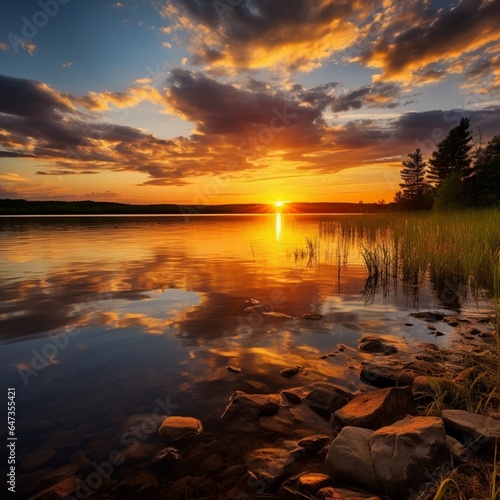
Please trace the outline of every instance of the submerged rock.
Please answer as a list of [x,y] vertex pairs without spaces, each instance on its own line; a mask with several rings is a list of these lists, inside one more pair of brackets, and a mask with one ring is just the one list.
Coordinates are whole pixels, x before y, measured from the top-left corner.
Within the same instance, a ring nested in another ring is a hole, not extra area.
[[280,375],[286,378],[292,377],[300,372],[302,368],[301,366],[295,366],[297,367],[287,368],[280,371]]
[[434,311],[421,311],[423,312],[410,313],[410,316],[427,321],[432,322],[440,321],[444,319],[446,317],[442,313]]
[[357,396],[345,406],[335,412],[335,419],[341,426],[350,426],[361,427],[375,430],[393,423],[415,412],[415,405],[411,387],[407,386],[402,388],[394,387],[361,394]]
[[270,308],[262,304],[256,304],[258,305],[253,305],[246,308],[245,309],[244,311],[250,313],[259,313],[268,312]]
[[263,315],[273,317],[287,319],[297,319],[297,318],[288,314],[280,312],[274,311],[268,311],[270,312],[264,311],[266,312],[262,312]]
[[181,453],[177,448],[171,447],[165,447],[160,450],[154,455],[152,459],[152,463],[164,462],[165,461],[178,460],[182,459]]
[[367,335],[362,337],[359,341],[358,349],[363,352],[374,353],[379,353],[388,355],[399,352],[397,348],[386,340],[374,335]]
[[170,441],[175,441],[186,438],[196,436],[202,433],[203,429],[201,421],[193,417],[169,416],[162,423],[159,429],[159,434],[161,438]]
[[241,373],[242,371],[242,369],[238,367],[234,367],[234,366],[229,365],[225,367],[229,372],[236,373]]
[[300,318],[302,319],[313,320],[321,320],[323,317],[323,315],[319,313],[304,313],[306,314],[302,314]]
[[281,448],[262,448],[249,453],[245,457],[245,463],[248,468],[258,479],[263,480],[266,484],[271,484],[276,482],[289,474],[295,461],[295,459],[291,452]]

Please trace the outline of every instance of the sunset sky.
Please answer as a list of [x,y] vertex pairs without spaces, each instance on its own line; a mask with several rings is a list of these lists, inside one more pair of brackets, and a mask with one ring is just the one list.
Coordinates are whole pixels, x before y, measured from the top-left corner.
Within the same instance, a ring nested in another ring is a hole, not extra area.
[[292,201],[391,201],[398,187],[401,161],[419,146],[427,158],[444,135],[465,115],[476,132],[479,126],[484,141],[500,133],[500,0],[120,0],[17,0],[4,4],[0,21],[0,198],[79,200],[87,199],[139,203],[205,204]]

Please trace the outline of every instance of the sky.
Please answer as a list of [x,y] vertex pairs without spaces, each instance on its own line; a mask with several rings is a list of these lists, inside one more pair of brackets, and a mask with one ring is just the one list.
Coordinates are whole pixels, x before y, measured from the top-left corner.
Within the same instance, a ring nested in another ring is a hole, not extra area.
[[236,203],[391,201],[399,187],[401,162],[418,147],[428,159],[436,145],[463,116],[469,118],[477,139],[488,140],[500,133],[500,0],[118,0],[17,0],[4,5],[0,22],[0,198],[115,201],[130,203],[176,203],[188,205]]

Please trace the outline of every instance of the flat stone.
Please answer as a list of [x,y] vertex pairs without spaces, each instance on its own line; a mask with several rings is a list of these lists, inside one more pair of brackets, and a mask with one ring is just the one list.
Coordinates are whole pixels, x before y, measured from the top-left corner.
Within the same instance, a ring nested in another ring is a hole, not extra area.
[[361,427],[375,430],[393,423],[403,418],[407,415],[412,415],[415,411],[415,405],[411,388],[407,386],[402,388],[396,387],[388,388],[361,394],[357,396],[345,406],[335,412],[335,419],[341,426],[348,426]]
[[500,420],[491,417],[469,412],[462,410],[443,410],[442,417],[447,431],[450,435],[455,436],[463,441],[464,435],[470,443],[474,442],[474,447],[480,448],[484,446],[491,451],[495,448],[495,440],[500,440]]
[[39,468],[53,458],[57,453],[54,449],[40,449],[26,455],[21,462],[23,469],[28,470],[35,469]]
[[304,399],[304,402],[312,408],[318,409],[328,413],[332,413],[347,404],[353,397],[350,391],[340,386],[326,382],[322,382],[313,384],[313,388]]
[[363,352],[371,353],[392,354],[398,352],[398,349],[388,341],[377,336],[371,335],[364,335],[359,341],[358,349]]
[[333,479],[335,483],[344,483],[350,485],[366,488],[370,491],[381,491],[382,487],[376,475],[370,449],[370,437],[374,431],[357,427],[348,426],[343,428],[335,440],[331,443],[326,460],[326,466],[329,476]]
[[279,448],[262,448],[249,453],[245,457],[245,463],[248,468],[254,475],[263,480],[268,484],[274,483],[285,476],[289,473],[295,460],[292,454],[287,450]]
[[292,431],[294,427],[294,420],[293,416],[290,411],[286,408],[280,408],[278,412],[274,415],[268,416],[264,416],[260,417],[259,422],[259,427],[262,429],[271,431],[280,434],[289,435]]
[[431,474],[449,458],[449,452],[446,445],[446,434],[442,419],[435,417],[408,417],[389,426],[384,427],[372,433],[369,439],[370,449],[374,467],[376,474],[386,493],[391,498],[407,498],[410,490],[418,491],[421,485],[428,480],[429,474]]
[[296,481],[296,486],[298,491],[308,493],[314,495],[319,489],[332,485],[332,480],[328,475],[316,472],[307,472],[300,474]]
[[143,470],[145,471],[137,471],[116,486],[117,492],[126,493],[128,496],[131,492],[135,492],[146,498],[150,498],[157,494],[159,489],[159,481],[153,473]]
[[297,367],[292,367],[283,369],[280,371],[280,375],[286,378],[289,378],[297,374],[301,371],[301,367],[299,366],[295,366]]
[[303,438],[298,441],[297,446],[303,448],[311,453],[315,453],[331,443],[332,437],[328,435],[324,434],[314,434]]
[[424,311],[422,312],[410,313],[410,316],[427,321],[432,322],[440,321],[444,319],[444,314],[434,311]]
[[412,385],[416,374],[411,370],[406,368],[402,365],[384,365],[366,362],[362,364],[362,368],[360,374],[360,378],[371,385],[382,388],[399,386]]
[[197,436],[203,432],[203,427],[201,421],[193,417],[169,416],[163,421],[159,429],[159,434],[161,438],[170,441],[175,441],[186,438]]

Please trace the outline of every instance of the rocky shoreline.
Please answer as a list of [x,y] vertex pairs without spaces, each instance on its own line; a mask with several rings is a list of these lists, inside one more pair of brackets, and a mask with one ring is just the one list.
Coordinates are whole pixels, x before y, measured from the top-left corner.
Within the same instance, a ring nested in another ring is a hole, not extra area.
[[[494,395],[482,414],[459,409],[434,407],[430,417],[427,411],[439,394],[444,400],[452,394],[469,391],[474,374],[472,367],[463,365],[464,356],[477,360],[492,352],[496,341],[496,334],[487,316],[446,316],[439,312],[423,312],[410,315],[408,326],[425,321],[430,335],[438,336],[443,327],[452,327],[459,337],[452,348],[440,348],[434,343],[421,343],[415,351],[402,353],[398,344],[388,337],[367,334],[360,338],[357,351],[364,357],[353,369],[358,369],[364,391],[354,391],[327,380],[287,388],[275,393],[250,393],[239,390],[232,393],[223,412],[214,419],[210,416],[197,418],[159,414],[136,416],[135,424],[126,422],[126,429],[142,428],[146,421],[151,424],[145,438],[116,451],[123,461],[93,489],[88,483],[88,471],[96,468],[84,455],[59,471],[51,471],[51,483],[30,498],[37,500],[80,498],[132,499],[147,498],[222,500],[238,499],[333,500],[376,499],[403,500],[419,497],[430,482],[436,482],[442,474],[474,457],[492,464],[496,443],[500,436],[500,416],[498,395]],[[345,357],[346,363],[351,359],[352,348],[338,344],[337,349],[321,357]],[[303,367],[292,366],[283,369],[280,375],[290,383]],[[239,373],[240,367],[228,366],[228,372]],[[90,491],[90,495],[84,493],[83,485]]]

